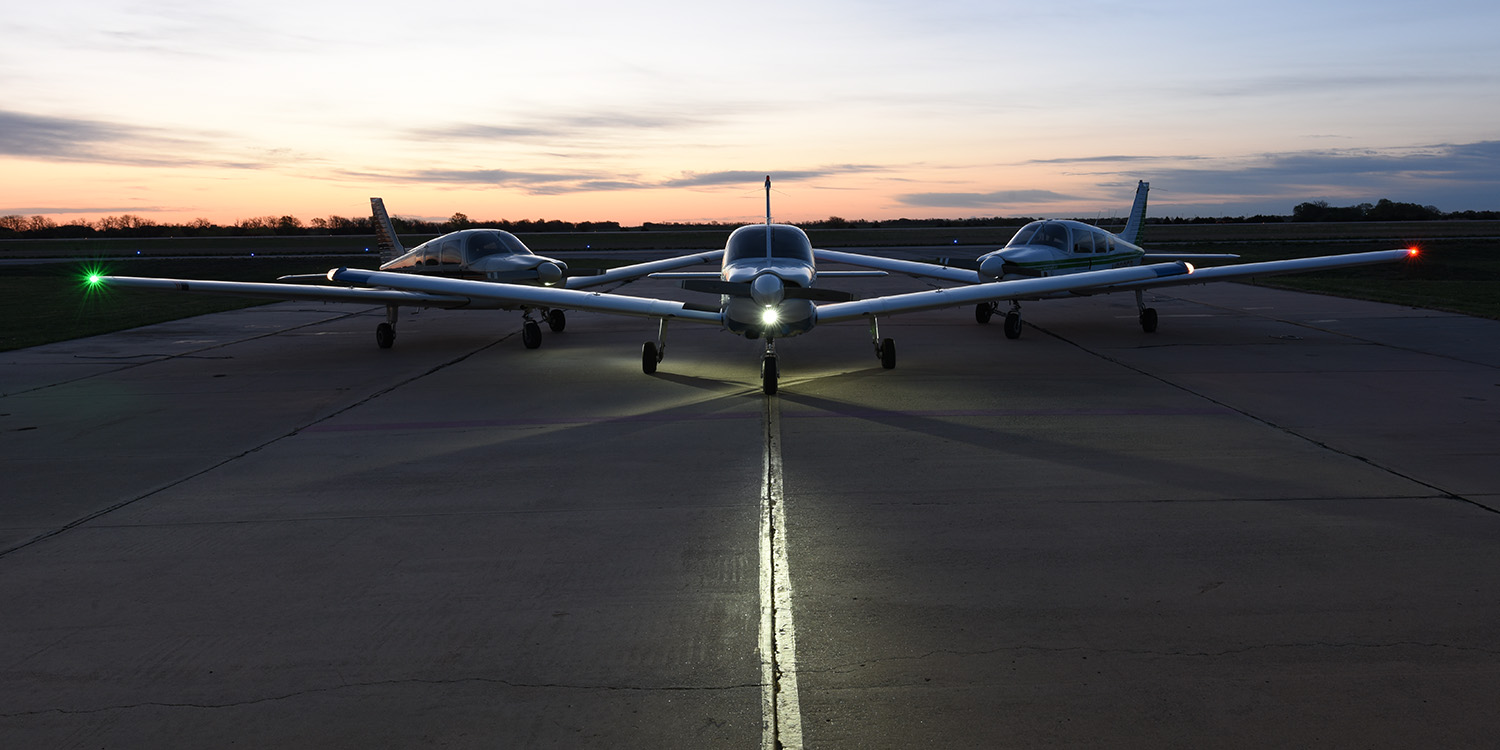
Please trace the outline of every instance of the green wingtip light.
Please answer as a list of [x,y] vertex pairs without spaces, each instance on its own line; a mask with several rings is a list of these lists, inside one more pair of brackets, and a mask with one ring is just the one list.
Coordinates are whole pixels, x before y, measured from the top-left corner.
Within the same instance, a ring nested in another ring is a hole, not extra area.
[[84,291],[91,294],[97,291],[103,291],[106,287],[106,269],[99,265],[90,265],[81,269],[80,282]]

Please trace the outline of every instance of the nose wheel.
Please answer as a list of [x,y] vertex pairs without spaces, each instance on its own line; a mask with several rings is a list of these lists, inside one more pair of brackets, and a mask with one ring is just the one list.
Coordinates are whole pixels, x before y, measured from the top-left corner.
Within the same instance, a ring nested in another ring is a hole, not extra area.
[[1022,322],[1021,318],[1020,307],[1018,303],[1013,303],[1012,309],[1006,315],[1004,325],[1004,333],[1007,339],[1018,339],[1022,331]]

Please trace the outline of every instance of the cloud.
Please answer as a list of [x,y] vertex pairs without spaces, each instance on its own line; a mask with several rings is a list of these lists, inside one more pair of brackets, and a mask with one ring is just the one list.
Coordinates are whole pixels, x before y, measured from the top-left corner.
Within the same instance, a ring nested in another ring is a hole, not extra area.
[[419,128],[402,131],[401,138],[407,139],[447,141],[509,141],[520,142],[543,141],[550,144],[562,140],[582,139],[592,137],[605,137],[615,141],[621,131],[663,131],[698,127],[711,124],[712,120],[699,114],[690,115],[625,113],[607,111],[536,119],[516,124],[499,124],[459,123],[441,127]]
[[[1085,168],[1074,175],[1105,179],[1098,187],[1128,186],[1143,178],[1153,183],[1153,204],[1186,214],[1221,215],[1243,213],[1287,214],[1299,202],[1322,199],[1350,203],[1373,202],[1381,198],[1439,206],[1441,210],[1492,209],[1500,205],[1500,140],[1458,144],[1439,144],[1394,148],[1346,148],[1303,150],[1218,157],[1183,155],[1115,155],[1038,160],[1026,164],[1073,165]],[[978,207],[970,204],[955,203],[950,207]]]
[[214,160],[181,155],[204,151],[212,146],[201,141],[193,141],[159,130],[93,120],[38,115],[0,109],[0,155],[41,160],[154,167],[208,166],[252,170],[266,165],[258,161]]
[[761,183],[769,175],[774,185],[779,182],[799,182],[837,175],[883,171],[883,167],[872,165],[833,165],[824,168],[809,170],[792,170],[770,171],[739,170],[702,173],[685,172],[679,177],[661,181],[657,186],[671,188],[711,187],[723,185],[749,185]]
[[1047,190],[1013,190],[983,193],[969,192],[943,192],[913,193],[896,196],[897,201],[900,205],[923,208],[998,209],[1019,204],[1025,205],[1063,201],[1077,200],[1078,197]]
[[768,172],[743,170],[702,173],[685,173],[678,177],[658,180],[630,180],[613,174],[569,171],[550,172],[516,171],[501,169],[436,169],[407,172],[379,173],[346,171],[338,173],[341,178],[404,183],[419,183],[518,188],[534,195],[553,195],[609,191],[707,188],[723,186],[759,186],[769,173],[774,184],[784,182],[799,182],[844,174],[880,171],[885,168],[871,165],[833,165],[816,169],[772,171]]

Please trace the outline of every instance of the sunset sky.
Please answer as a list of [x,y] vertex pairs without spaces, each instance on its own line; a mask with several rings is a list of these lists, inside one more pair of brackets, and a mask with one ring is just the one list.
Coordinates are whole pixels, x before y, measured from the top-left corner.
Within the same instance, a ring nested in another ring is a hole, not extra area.
[[1137,179],[1151,180],[1153,216],[1285,213],[1307,199],[1345,205],[1387,198],[1454,210],[1500,208],[1500,6],[1492,2],[1107,2],[819,1],[738,3],[529,1],[328,3],[317,0],[54,0],[11,4],[0,33],[0,214],[47,215],[59,222],[130,213],[160,222],[367,215],[369,196],[380,195],[396,215],[429,218],[612,220],[631,225],[647,221],[753,221],[762,214],[761,181],[772,175],[776,219],[1123,214]]

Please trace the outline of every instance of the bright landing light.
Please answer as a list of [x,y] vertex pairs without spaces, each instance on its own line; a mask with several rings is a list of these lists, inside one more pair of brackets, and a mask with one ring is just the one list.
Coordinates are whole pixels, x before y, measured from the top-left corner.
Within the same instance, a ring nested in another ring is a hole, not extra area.
[[773,307],[766,307],[761,316],[763,324],[768,326],[777,324],[779,321],[779,313],[777,309]]

